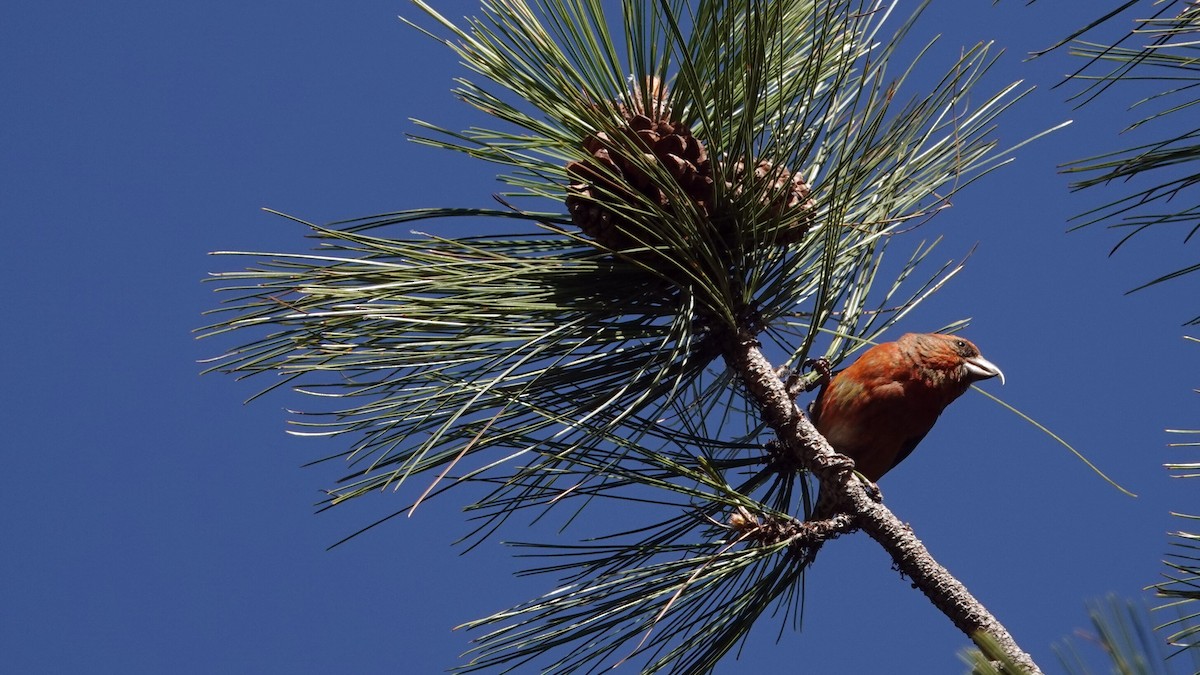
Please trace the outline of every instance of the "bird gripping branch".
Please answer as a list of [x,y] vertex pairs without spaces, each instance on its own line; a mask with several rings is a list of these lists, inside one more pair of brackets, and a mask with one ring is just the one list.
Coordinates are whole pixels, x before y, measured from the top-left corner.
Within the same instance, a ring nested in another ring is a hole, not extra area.
[[[872,484],[907,457],[927,434],[945,408],[966,391],[973,382],[998,377],[1004,384],[1004,376],[1000,369],[982,356],[978,348],[970,341],[953,335],[908,333],[895,341],[874,346],[848,367],[833,374],[810,407],[810,415],[817,429],[837,452],[853,460],[856,470]],[[840,491],[825,486],[825,478],[811,520],[824,520],[839,511]]]

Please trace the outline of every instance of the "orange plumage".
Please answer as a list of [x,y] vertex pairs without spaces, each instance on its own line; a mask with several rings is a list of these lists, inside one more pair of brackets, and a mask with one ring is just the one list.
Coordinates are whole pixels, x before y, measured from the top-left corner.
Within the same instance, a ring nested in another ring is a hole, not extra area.
[[[909,455],[930,430],[944,409],[967,390],[971,383],[998,376],[1003,384],[1003,374],[998,367],[982,357],[977,347],[968,340],[951,335],[909,333],[895,341],[874,346],[847,368],[836,373],[821,391],[809,410],[815,426],[836,451],[853,459],[857,470],[870,481],[875,482]],[[818,499],[818,517],[827,516],[832,508],[827,494]]]

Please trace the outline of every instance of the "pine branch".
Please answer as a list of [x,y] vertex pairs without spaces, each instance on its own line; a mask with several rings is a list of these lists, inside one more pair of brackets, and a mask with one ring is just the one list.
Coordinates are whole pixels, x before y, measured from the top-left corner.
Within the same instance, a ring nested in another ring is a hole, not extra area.
[[907,525],[901,521],[884,505],[874,498],[866,483],[856,479],[846,458],[838,455],[796,405],[751,334],[745,333],[724,346],[724,356],[728,364],[744,381],[752,399],[760,406],[764,419],[795,458],[827,484],[837,485],[843,491],[845,508],[858,522],[862,530],[879,543],[892,557],[896,569],[909,578],[954,625],[974,640],[977,633],[985,633],[1000,645],[1004,653],[1032,674],[1041,674],[1031,657],[1021,649],[1003,625],[950,572],[940,565]]
[[[454,131],[426,122],[415,140],[505,166],[504,210],[418,209],[312,228],[318,254],[254,254],[255,268],[217,275],[230,297],[209,335],[249,329],[263,335],[216,358],[212,368],[242,375],[277,373],[321,404],[297,420],[300,435],[355,437],[342,454],[349,471],[329,494],[328,507],[421,477],[432,478],[415,503],[467,483],[490,490],[469,508],[478,527],[468,538],[481,541],[516,514],[570,511],[569,523],[590,503],[652,506],[650,519],[616,533],[598,518],[599,533],[576,544],[518,544],[547,562],[528,571],[561,576],[555,590],[464,627],[487,628],[461,671],[513,671],[536,659],[543,673],[596,672],[612,660],[642,659],[645,673],[708,674],[772,608],[799,615],[807,563],[823,541],[862,528],[891,550],[898,565],[969,635],[983,628],[1032,665],[999,625],[934,561],[901,522],[866,495],[846,459],[835,454],[797,409],[756,345],[780,348],[791,366],[817,355],[818,334],[832,337],[820,354],[835,364],[888,329],[959,270],[953,263],[925,275],[935,241],[917,243],[898,273],[882,265],[890,243],[949,205],[953,194],[1007,161],[991,137],[996,118],[1023,95],[1015,83],[983,98],[972,93],[995,60],[986,44],[970,48],[913,96],[920,56],[898,71],[889,65],[912,22],[888,36],[882,27],[896,0],[832,0],[812,3],[624,1],[618,18],[601,7],[618,3],[499,0],[485,4],[481,17],[455,25],[418,0],[475,77],[458,81],[457,95],[498,124]],[[474,215],[528,227],[464,238],[387,235],[393,227]],[[852,494],[850,513],[814,523],[796,516],[813,506],[801,466]],[[524,210],[545,200],[567,207],[567,213]],[[778,442],[763,453],[763,423],[775,429]],[[624,41],[606,32],[621,23]],[[729,368],[713,368],[722,352]]]

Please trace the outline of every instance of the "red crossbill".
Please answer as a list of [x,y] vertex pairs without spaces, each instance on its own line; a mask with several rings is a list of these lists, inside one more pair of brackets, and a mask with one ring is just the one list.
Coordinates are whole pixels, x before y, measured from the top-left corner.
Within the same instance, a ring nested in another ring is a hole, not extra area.
[[[852,459],[858,472],[873,483],[907,457],[930,430],[944,409],[967,390],[971,383],[995,377],[1005,380],[1000,369],[982,356],[976,346],[968,340],[951,335],[909,333],[895,341],[874,346],[848,367],[836,373],[822,389],[809,411],[817,429],[837,452]],[[819,499],[814,519],[832,516],[834,505],[833,495],[823,494]]]

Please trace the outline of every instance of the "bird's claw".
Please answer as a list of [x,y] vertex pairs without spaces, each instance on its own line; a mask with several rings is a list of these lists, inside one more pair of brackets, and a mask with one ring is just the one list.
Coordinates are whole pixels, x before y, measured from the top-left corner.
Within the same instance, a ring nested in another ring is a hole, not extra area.
[[816,461],[821,473],[841,474],[855,470],[855,464],[853,459],[845,455],[836,452],[830,455],[817,456]]
[[815,359],[807,359],[803,362],[802,367],[818,374],[817,378],[805,384],[804,391],[811,391],[828,383],[832,375],[832,366],[830,360],[824,357],[819,357]]
[[[775,374],[784,384],[785,389],[790,397],[794,399],[802,393],[810,392],[828,383],[832,374],[830,361],[825,356],[814,359],[808,359],[803,362],[800,369],[793,369],[783,366],[776,369]],[[818,377],[811,379],[805,377],[805,370],[818,373]]]
[[861,476],[860,473],[860,478],[869,497],[877,503],[882,503],[883,500],[881,491],[877,484]]

